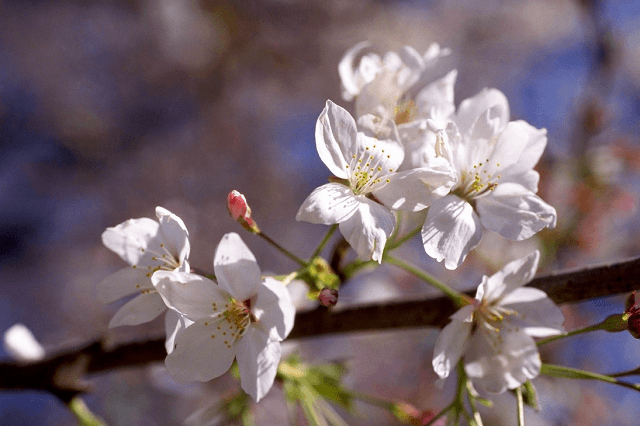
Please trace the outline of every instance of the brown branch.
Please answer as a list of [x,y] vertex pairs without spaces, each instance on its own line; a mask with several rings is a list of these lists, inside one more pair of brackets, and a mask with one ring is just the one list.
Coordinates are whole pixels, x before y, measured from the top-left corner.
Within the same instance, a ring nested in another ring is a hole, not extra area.
[[[30,364],[22,364],[14,362],[0,364],[0,389],[33,389],[49,391],[66,402],[77,394],[88,390],[87,384],[81,381],[84,375],[105,372],[121,368],[130,368],[164,360],[166,355],[163,338],[144,342],[126,344],[112,349],[107,349],[99,342]],[[337,310],[332,310],[322,307],[312,311],[297,314],[294,328],[288,338],[292,339],[339,333],[389,329],[424,327],[442,327],[455,310],[454,304],[445,296],[433,299],[403,302],[395,302]],[[563,272],[535,279],[527,285],[544,290],[555,303],[570,303],[629,292],[640,287],[640,258],[615,264]]]

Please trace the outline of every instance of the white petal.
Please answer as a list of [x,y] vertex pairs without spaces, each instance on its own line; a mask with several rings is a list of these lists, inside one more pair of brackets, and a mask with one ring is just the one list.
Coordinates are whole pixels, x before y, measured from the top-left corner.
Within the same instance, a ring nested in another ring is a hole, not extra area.
[[[384,173],[390,170],[397,171],[404,159],[404,148],[401,143],[397,128],[394,122],[390,120],[368,114],[358,119],[358,129],[356,150],[352,152],[348,153],[353,164],[351,167],[357,167],[355,159],[360,159],[374,167],[378,166],[382,167]],[[350,173],[356,172],[358,170],[352,170]]]
[[479,244],[482,236],[482,231],[479,219],[468,202],[454,195],[448,195],[433,203],[428,211],[426,220],[422,230],[422,239],[426,253],[439,262],[444,259],[446,268],[451,270],[455,269],[462,263],[469,252]]
[[479,286],[477,297],[482,293],[481,299],[490,303],[494,303],[501,304],[501,298],[524,285],[533,279],[538,265],[540,255],[537,250],[524,257],[510,262],[501,269],[490,277],[483,276],[483,283]]
[[349,187],[338,183],[329,183],[316,188],[307,198],[303,203],[296,216],[296,221],[304,221],[316,224],[333,224],[343,222],[353,215],[359,204],[352,191]]
[[217,248],[214,258],[214,270],[219,285],[238,301],[242,302],[255,296],[262,281],[259,267],[254,256],[238,234],[234,233],[229,233],[224,235]]
[[436,134],[428,128],[426,120],[415,120],[398,126],[399,135],[405,151],[405,158],[399,170],[408,170],[421,167],[429,167],[431,159],[436,158],[435,144],[436,142]]
[[181,218],[165,209],[158,206],[155,211],[159,221],[159,235],[163,241],[167,249],[180,263],[189,256],[190,246],[188,236],[188,232],[184,223]]
[[458,321],[468,323],[473,321],[473,318],[476,307],[472,303],[461,308],[453,314],[450,318]]
[[449,376],[451,369],[455,367],[465,350],[467,343],[473,324],[470,322],[463,322],[454,319],[449,324],[444,327],[438,336],[435,343],[433,352],[434,352],[432,363],[434,370],[439,377],[444,379]]
[[530,178],[528,174],[538,161],[546,145],[546,129],[539,130],[523,121],[509,122],[498,136],[492,151],[486,156],[490,161],[486,161],[482,169],[492,176],[500,176],[499,182],[529,183]]
[[188,327],[177,336],[175,349],[165,358],[165,364],[169,372],[177,382],[200,381],[208,381],[225,373],[231,366],[237,350],[237,343],[231,344],[230,349],[225,341],[230,342],[230,338],[222,334],[217,328],[216,323],[204,319],[200,319]]
[[507,98],[503,93],[496,89],[485,88],[476,95],[461,102],[458,108],[455,121],[459,130],[463,134],[467,133],[471,128],[474,123],[482,114],[491,109],[489,119],[497,119],[499,123],[499,131],[507,125],[510,116],[508,102]]
[[416,97],[416,105],[418,108],[419,117],[433,120],[440,124],[440,128],[446,127],[446,120],[455,112],[454,97],[454,86],[457,75],[457,70],[452,70],[445,76],[431,83],[421,90]]
[[522,332],[501,332],[499,338],[494,334],[493,339],[488,336],[489,332],[479,331],[472,336],[465,354],[465,372],[475,385],[491,393],[501,393],[508,389],[514,389],[528,380],[535,378],[540,373],[541,363],[536,344],[531,337]]
[[257,402],[268,392],[273,384],[276,374],[281,355],[280,343],[276,340],[270,338],[268,334],[256,327],[251,326],[247,331],[238,344],[237,360],[241,378],[241,388]]
[[4,334],[4,338],[3,342],[5,351],[13,358],[19,361],[26,362],[32,362],[41,360],[45,358],[45,350],[35,338],[31,331],[24,324],[16,323],[7,330]]
[[150,277],[146,275],[150,273],[146,268],[138,267],[134,268],[130,266],[121,269],[108,276],[96,286],[97,298],[101,303],[110,303],[145,289],[151,289],[153,287]]
[[[395,173],[388,175],[389,182],[385,184],[382,188],[372,191],[376,198],[392,209],[399,210],[418,211],[424,209],[439,199],[448,194],[451,188],[457,181],[457,176],[449,167],[436,169],[430,168],[419,168],[403,172]],[[448,161],[442,164],[448,166]]]
[[165,328],[166,334],[165,347],[167,351],[167,355],[173,351],[176,337],[190,325],[195,323],[172,309],[168,309],[165,315]]
[[359,256],[360,258],[368,260],[372,259],[381,263],[383,250],[387,239],[391,234],[395,226],[395,217],[387,208],[364,197],[360,196],[357,211],[348,219],[340,223],[339,228],[344,237]]
[[280,340],[285,339],[293,327],[295,315],[295,307],[291,296],[287,288],[280,282],[270,277],[266,277],[258,290],[257,298],[251,308],[252,312],[260,324],[268,330],[274,329]]
[[346,179],[348,175],[345,170],[348,163],[345,159],[345,155],[354,150],[353,146],[356,142],[356,123],[352,116],[343,108],[328,100],[325,107],[317,120],[315,134],[317,151],[321,159],[324,163],[335,176]]
[[361,117],[367,114],[371,114],[388,119],[393,119],[395,115],[395,108],[398,101],[406,89],[401,80],[397,72],[387,68],[378,74],[374,80],[362,87],[361,91],[356,99],[355,105],[356,117]]
[[[356,58],[361,54],[363,50],[370,46],[368,40],[357,44],[351,48],[345,53],[338,66],[338,70],[343,89],[342,96],[345,101],[350,101],[359,94],[361,86],[374,78],[367,79],[360,75],[359,69],[362,69],[363,62],[365,62],[365,71],[375,69],[371,66],[374,62],[366,56],[362,57],[360,65],[356,67]],[[370,72],[366,72],[367,76],[373,74]],[[376,71],[379,71],[380,65],[379,63]]]
[[515,143],[515,137],[520,138],[525,141],[515,164],[504,171],[503,176],[515,175],[519,175],[532,169],[538,162],[547,144],[547,129],[537,129],[524,121],[518,120],[508,124],[500,138],[509,139],[507,143]]
[[520,185],[513,183],[500,184],[490,193],[476,200],[476,208],[483,226],[512,241],[519,241],[530,237],[546,227],[553,229],[556,224],[557,217],[556,210],[531,191]]
[[161,297],[156,293],[142,293],[131,300],[119,309],[109,323],[109,328],[126,325],[137,325],[151,321],[165,311],[166,307]]
[[130,219],[114,227],[107,228],[102,235],[102,241],[105,246],[120,256],[125,261],[131,265],[135,265],[139,264],[141,259],[152,257],[145,252],[148,245],[151,241],[155,239],[158,233],[159,225],[156,221],[148,218],[142,218],[138,219]]
[[215,316],[225,311],[225,304],[228,304],[230,296],[225,290],[212,281],[204,277],[190,273],[162,271],[157,271],[152,277],[152,281],[156,289],[168,307],[175,310],[193,320],[202,318]]
[[523,287],[514,290],[500,299],[500,305],[516,311],[518,315],[506,317],[511,326],[518,327],[531,337],[547,337],[562,334],[566,332],[563,326],[564,320],[564,316],[560,308],[548,297],[544,291],[535,288]]

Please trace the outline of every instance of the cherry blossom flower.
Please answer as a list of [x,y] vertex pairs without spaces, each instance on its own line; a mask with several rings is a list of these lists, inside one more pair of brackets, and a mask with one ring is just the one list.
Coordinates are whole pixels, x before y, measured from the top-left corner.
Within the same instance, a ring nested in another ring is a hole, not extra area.
[[[156,207],[157,222],[148,218],[130,219],[114,227],[107,228],[102,235],[102,240],[105,246],[117,254],[131,266],[121,269],[103,280],[97,287],[97,297],[104,303],[110,303],[130,295],[137,295],[119,309],[110,322],[109,327],[125,325],[136,325],[153,320],[167,309],[164,302],[153,286],[151,279],[153,273],[160,270],[171,271],[178,270],[187,272],[191,269],[187,260],[190,249],[187,230],[182,220],[176,215],[161,207]],[[176,324],[172,322],[167,328],[175,328]]]
[[328,100],[316,124],[316,147],[321,159],[337,179],[314,190],[303,203],[296,216],[297,220],[320,224],[339,224],[340,231],[360,257],[367,260],[371,259],[381,262],[384,248],[387,239],[395,227],[395,217],[389,209],[421,210],[448,192],[456,178],[451,172],[447,162],[443,161],[443,167],[421,168],[399,173],[395,172],[405,156],[402,146],[398,141],[396,126],[393,122],[369,115],[362,117],[358,120],[359,129],[351,115],[346,110]]
[[456,269],[463,261],[469,252],[479,244],[483,227],[495,232],[508,239],[518,241],[528,238],[546,227],[555,228],[557,215],[555,209],[536,195],[539,175],[533,168],[541,156],[547,142],[546,129],[537,129],[522,120],[509,122],[509,109],[506,97],[497,89],[485,89],[475,96],[462,102],[453,120],[443,130],[434,122],[429,120],[429,125],[436,135],[436,142],[433,146],[432,157],[446,158],[457,172],[458,180],[449,194],[432,203],[421,232],[426,253],[440,262],[444,260],[446,269]]
[[405,158],[399,170],[409,170],[415,168],[432,167],[433,158],[425,152],[435,145],[436,137],[435,133],[428,130],[427,119],[443,128],[455,112],[454,95],[454,86],[458,71],[452,70],[441,77],[442,71],[436,66],[442,58],[451,52],[447,49],[442,49],[434,42],[422,57],[413,47],[405,46],[397,52],[387,52],[383,58],[374,53],[365,53],[371,45],[367,42],[362,42],[353,47],[345,54],[338,67],[343,89],[343,98],[348,101],[355,99],[356,118],[368,113],[392,120],[396,123],[401,142],[405,149]]
[[565,333],[563,326],[564,318],[562,312],[544,292],[538,289],[523,286],[533,278],[539,261],[539,252],[535,251],[526,257],[510,262],[501,270],[490,277],[484,276],[473,303],[462,308],[451,316],[451,321],[441,332],[436,340],[434,349],[433,368],[440,378],[445,379],[463,356],[466,375],[479,387],[491,393],[501,393],[508,389],[513,389],[540,374],[541,363],[534,337],[546,337]]
[[158,271],[152,277],[153,283],[168,307],[188,320],[187,326],[176,333],[173,349],[166,358],[165,363],[170,374],[178,381],[208,381],[225,373],[236,358],[240,372],[242,389],[256,401],[260,400],[272,386],[280,358],[280,343],[290,332],[294,324],[295,309],[289,292],[280,282],[268,277],[262,280],[260,270],[252,253],[237,234],[229,233],[224,236],[217,249],[214,260],[214,270],[219,284],[195,274],[178,271]]
[[[455,110],[453,103],[453,83],[456,75],[455,71],[443,79],[436,80],[433,75],[424,75],[432,70],[440,58],[450,53],[448,49],[441,49],[437,43],[432,43],[424,55],[420,55],[415,49],[409,46],[404,46],[397,52],[389,51],[381,58],[377,53],[365,53],[370,46],[370,42],[361,42],[346,52],[338,67],[342,85],[342,96],[345,101],[355,100],[356,117],[360,117],[367,114],[373,114],[380,117],[395,120],[397,124],[410,121],[411,117],[418,111],[425,115],[429,114],[434,106],[441,107],[450,110],[449,114]],[[405,97],[407,91],[420,80],[427,82],[414,101]],[[451,94],[451,100],[448,104],[441,92],[449,90]]]

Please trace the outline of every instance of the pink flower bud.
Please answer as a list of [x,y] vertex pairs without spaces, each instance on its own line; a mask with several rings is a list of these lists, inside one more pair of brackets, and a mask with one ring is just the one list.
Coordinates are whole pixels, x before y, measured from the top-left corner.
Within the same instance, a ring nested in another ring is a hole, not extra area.
[[228,195],[228,202],[227,206],[229,213],[233,219],[239,222],[243,227],[251,232],[256,233],[261,232],[255,222],[251,217],[251,210],[244,195],[233,189]]
[[320,292],[318,299],[323,306],[330,307],[335,306],[338,300],[338,291],[327,287],[324,287]]

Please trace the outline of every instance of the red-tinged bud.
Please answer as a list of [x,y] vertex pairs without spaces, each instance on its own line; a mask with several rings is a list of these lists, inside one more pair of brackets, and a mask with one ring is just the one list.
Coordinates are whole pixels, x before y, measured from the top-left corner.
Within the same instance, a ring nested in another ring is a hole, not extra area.
[[[429,423],[436,415],[430,410],[421,411],[411,404],[404,402],[400,402],[393,405],[392,412],[395,417],[403,423],[418,426],[423,426]],[[443,416],[434,423],[434,426],[444,426],[446,423],[446,416]]]
[[318,299],[323,306],[330,307],[335,306],[338,300],[338,291],[334,289],[326,287],[321,290]]
[[636,339],[640,339],[640,304],[637,303],[635,297],[636,291],[634,290],[627,299],[625,305],[625,312],[623,315],[623,319],[627,321],[627,328],[632,336],[636,338]]
[[240,223],[246,230],[256,234],[260,232],[259,227],[251,217],[251,210],[244,195],[235,190],[234,190],[229,193],[227,206],[229,213],[233,219]]

